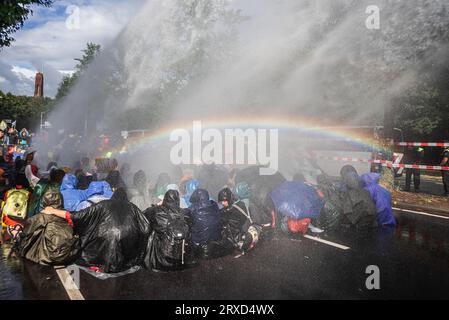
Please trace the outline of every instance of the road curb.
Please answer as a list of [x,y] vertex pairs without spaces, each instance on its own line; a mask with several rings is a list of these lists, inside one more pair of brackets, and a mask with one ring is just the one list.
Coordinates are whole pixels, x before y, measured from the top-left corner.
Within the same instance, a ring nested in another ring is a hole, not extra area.
[[394,205],[396,207],[403,209],[413,210],[426,212],[433,213],[437,213],[441,215],[448,216],[449,216],[449,210],[436,207],[419,205],[406,203],[397,201]]

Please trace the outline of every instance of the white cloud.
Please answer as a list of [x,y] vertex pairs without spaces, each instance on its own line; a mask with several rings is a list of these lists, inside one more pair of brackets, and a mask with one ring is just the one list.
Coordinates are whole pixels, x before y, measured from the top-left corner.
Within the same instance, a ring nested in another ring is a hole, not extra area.
[[61,74],[66,75],[71,75],[76,71],[72,70],[58,70]]
[[19,76],[21,76],[28,79],[32,79],[31,80],[35,78],[36,70],[32,70],[30,69],[24,68],[17,66],[13,66],[12,68],[12,72],[16,73]]

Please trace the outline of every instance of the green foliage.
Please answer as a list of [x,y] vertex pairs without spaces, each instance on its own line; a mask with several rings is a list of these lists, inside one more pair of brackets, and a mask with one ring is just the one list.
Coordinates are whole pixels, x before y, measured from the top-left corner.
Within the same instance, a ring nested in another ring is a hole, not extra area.
[[41,112],[46,113],[50,111],[54,106],[54,102],[51,98],[45,97],[16,96],[10,93],[5,94],[0,90],[0,119],[6,119],[17,120],[17,128],[25,127],[30,128],[36,127],[39,124]]
[[28,16],[34,14],[30,7],[33,5],[38,5],[48,7],[52,6],[53,0],[2,0],[0,7],[0,48],[10,46],[11,42],[15,40],[10,35],[15,32],[22,27],[24,23]]
[[75,67],[76,72],[75,73],[76,76],[78,76],[87,69],[88,65],[92,62],[101,49],[101,45],[96,44],[88,42],[87,45],[86,49],[82,50],[83,54],[82,58],[79,58],[73,59],[79,62]]
[[416,139],[415,141],[420,141],[431,140],[436,141],[449,140],[449,58],[440,57],[440,59],[431,61],[422,71],[419,75],[419,81],[405,93],[395,111],[395,126],[403,129],[407,140]]
[[75,83],[77,78],[75,75],[68,75],[64,76],[59,85],[58,88],[56,96],[55,95],[56,100],[60,101],[63,98],[68,95],[68,94]]
[[96,44],[92,43],[87,43],[86,49],[82,50],[83,54],[82,58],[73,59],[79,62],[75,67],[75,71],[73,74],[64,76],[60,84],[59,85],[57,93],[55,97],[57,101],[61,101],[63,98],[69,94],[71,89],[75,84],[78,79],[81,75],[87,68],[88,66],[94,59],[101,50],[101,45]]
[[0,119],[6,119],[17,120],[17,126],[31,128],[35,127],[39,124],[41,113],[46,113],[52,110],[57,103],[67,95],[82,73],[93,60],[100,50],[100,46],[92,43],[88,43],[86,49],[84,49],[82,58],[76,59],[79,63],[75,66],[75,72],[71,75],[67,75],[61,80],[55,100],[47,97],[40,97],[18,96],[8,93],[6,94],[0,91]]

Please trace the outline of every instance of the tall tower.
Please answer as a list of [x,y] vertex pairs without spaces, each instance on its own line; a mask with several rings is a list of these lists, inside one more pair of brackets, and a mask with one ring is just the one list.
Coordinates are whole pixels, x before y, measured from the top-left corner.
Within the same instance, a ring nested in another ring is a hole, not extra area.
[[35,88],[34,97],[43,97],[44,95],[44,77],[43,73],[39,72],[37,74],[36,72],[35,83]]

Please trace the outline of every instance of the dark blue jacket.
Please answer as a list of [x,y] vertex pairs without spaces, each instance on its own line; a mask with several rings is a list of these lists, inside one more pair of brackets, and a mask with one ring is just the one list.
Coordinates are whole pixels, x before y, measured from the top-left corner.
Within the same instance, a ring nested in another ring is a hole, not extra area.
[[211,241],[218,241],[221,237],[221,226],[219,210],[217,203],[214,201],[209,199],[209,192],[203,189],[196,189],[193,193],[190,199],[191,205],[190,209],[192,218],[192,242],[196,245],[203,245],[207,244]]

